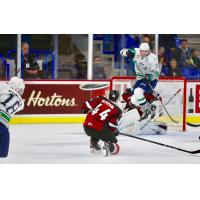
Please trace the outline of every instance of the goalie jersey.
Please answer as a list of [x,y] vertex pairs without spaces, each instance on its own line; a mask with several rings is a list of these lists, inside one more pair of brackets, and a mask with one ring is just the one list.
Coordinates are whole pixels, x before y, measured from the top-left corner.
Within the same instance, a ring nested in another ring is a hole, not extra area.
[[14,115],[16,113],[24,109],[24,103],[21,97],[16,91],[9,87],[9,85],[5,83],[0,83],[0,123],[3,123],[7,128],[11,119]]

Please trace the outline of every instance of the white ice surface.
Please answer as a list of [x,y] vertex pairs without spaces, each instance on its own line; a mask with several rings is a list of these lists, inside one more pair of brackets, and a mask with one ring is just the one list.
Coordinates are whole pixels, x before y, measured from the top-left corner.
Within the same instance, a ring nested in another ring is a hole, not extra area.
[[[96,164],[103,163],[119,163],[123,164],[134,163],[145,164],[154,163],[158,164],[161,163],[200,163],[200,154],[196,155],[192,155],[174,150],[164,147],[131,138],[123,136],[119,136],[118,138],[121,149],[119,155],[104,157],[100,154],[89,154],[89,138],[85,135],[81,124],[39,124],[34,125],[11,125],[10,128],[11,138],[9,156],[4,159],[0,159],[0,163],[46,163],[50,164],[59,163],[67,163],[71,164],[78,163],[92,163]],[[171,132],[166,135],[141,136],[149,139],[189,150],[195,150],[200,149],[200,141],[198,138],[200,134],[200,128],[190,128],[190,130],[184,133],[182,132]]]

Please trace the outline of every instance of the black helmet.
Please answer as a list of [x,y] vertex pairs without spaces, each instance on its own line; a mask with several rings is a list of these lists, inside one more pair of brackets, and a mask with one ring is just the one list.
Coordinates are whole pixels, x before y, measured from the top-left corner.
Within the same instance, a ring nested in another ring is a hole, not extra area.
[[115,102],[119,99],[120,93],[119,95],[119,91],[115,90],[111,90],[109,93],[109,97],[108,95],[109,99],[110,100]]

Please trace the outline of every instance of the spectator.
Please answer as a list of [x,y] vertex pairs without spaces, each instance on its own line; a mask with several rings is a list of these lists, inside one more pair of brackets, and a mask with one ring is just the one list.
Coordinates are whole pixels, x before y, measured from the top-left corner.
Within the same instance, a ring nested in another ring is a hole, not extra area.
[[171,47],[176,47],[176,39],[177,35],[175,34],[159,34],[159,44],[160,48],[161,46],[165,48],[166,51],[169,51]]
[[143,41],[141,42],[146,43],[150,44],[150,40],[149,37],[145,36],[143,37]]
[[189,59],[189,66],[193,67],[194,68],[200,68],[200,60],[198,56],[198,53],[196,49],[192,49],[191,51],[191,55]]
[[182,75],[177,62],[175,59],[172,59],[170,62],[169,76],[172,77],[181,77]]
[[148,37],[150,41],[150,43],[154,41],[154,39],[155,35],[153,34],[143,34],[143,38]]
[[[4,61],[3,63],[3,59],[4,58],[0,58],[0,79],[4,79],[6,76],[6,67]],[[2,55],[0,55],[0,57],[2,57]]]
[[111,79],[113,75],[113,70],[112,72],[113,66],[112,68],[113,59],[108,57],[104,57],[104,63],[103,61],[104,65],[104,68],[107,79]]
[[140,45],[141,41],[141,36],[138,34],[133,34],[135,42],[136,42],[138,46]]
[[169,49],[165,51],[166,58],[168,62],[172,59],[174,59],[179,63],[181,55],[181,49],[176,47],[176,45],[171,45],[173,46],[169,47]]
[[148,43],[150,47],[151,51],[154,51],[153,39],[152,39],[151,35],[144,35],[142,41],[144,43]]
[[75,64],[74,66],[77,71],[77,73],[76,78],[79,79],[86,79],[87,77],[87,62],[83,61],[85,60],[85,56],[83,54],[79,53],[75,55],[74,60]]
[[21,63],[22,77],[22,78],[27,79],[32,79],[43,78],[43,74],[42,69],[40,69],[39,65],[34,60],[34,56],[32,56],[29,52],[29,44],[25,42],[23,42],[22,45]]
[[189,62],[189,58],[191,55],[191,50],[192,49],[188,48],[188,41],[186,39],[182,39],[181,42],[180,49],[179,47],[181,54],[180,52],[180,57],[179,64],[181,67],[185,67]]
[[106,76],[103,64],[102,63],[101,58],[98,56],[94,56],[93,63],[93,79],[98,79],[96,80],[101,79],[106,79]]
[[166,55],[165,56],[165,51],[164,47],[160,47],[158,53],[158,57],[160,68],[165,67],[168,65],[168,61]]

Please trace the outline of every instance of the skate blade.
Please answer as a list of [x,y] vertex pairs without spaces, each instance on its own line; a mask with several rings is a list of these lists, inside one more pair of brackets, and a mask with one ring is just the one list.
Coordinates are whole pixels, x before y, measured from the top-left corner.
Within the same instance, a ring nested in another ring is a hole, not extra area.
[[91,154],[100,154],[101,152],[101,150],[97,150],[93,148],[91,148],[90,151]]
[[104,157],[107,157],[109,152],[107,148],[106,147],[105,142],[101,141],[100,143],[101,151]]

